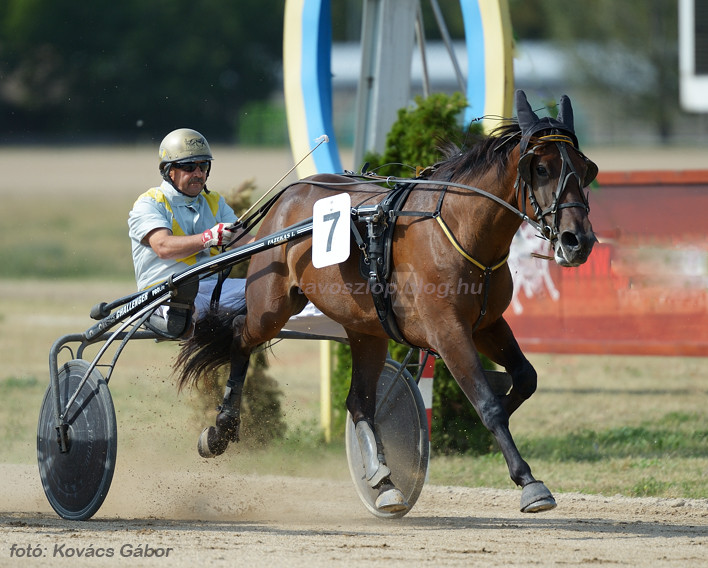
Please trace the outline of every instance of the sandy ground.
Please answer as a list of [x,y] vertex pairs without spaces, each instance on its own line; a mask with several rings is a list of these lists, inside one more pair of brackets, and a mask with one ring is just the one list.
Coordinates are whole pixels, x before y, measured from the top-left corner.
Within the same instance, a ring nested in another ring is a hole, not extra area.
[[[2,510],[15,512],[0,512],[0,566],[148,566],[169,565],[174,567],[221,566],[342,566],[355,562],[371,568],[409,565],[452,566],[621,566],[683,567],[708,565],[708,501],[614,498],[573,494],[556,495],[559,504],[556,510],[534,516],[518,513],[519,491],[426,486],[414,509],[401,520],[382,520],[365,511],[350,483],[277,477],[226,475],[213,471],[173,471],[117,481],[112,489],[121,498],[108,500],[93,520],[85,522],[63,521],[52,512],[36,482],[36,473],[31,466],[0,466],[0,475],[7,480],[0,492]],[[109,558],[86,557],[90,551],[113,555]],[[19,548],[26,554],[18,561]],[[26,558],[28,550],[38,558]]]

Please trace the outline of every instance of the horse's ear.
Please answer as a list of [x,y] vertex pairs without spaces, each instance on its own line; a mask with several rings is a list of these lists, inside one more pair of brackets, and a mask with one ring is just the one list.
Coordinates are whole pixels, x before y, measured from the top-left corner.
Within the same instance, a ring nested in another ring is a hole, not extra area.
[[563,124],[569,131],[574,133],[574,120],[573,111],[570,99],[567,95],[562,95],[559,102],[559,111],[557,116],[557,120]]
[[523,90],[517,90],[515,96],[517,111],[517,117],[522,133],[525,133],[530,130],[532,126],[536,124],[539,120],[538,116],[535,114],[530,105]]

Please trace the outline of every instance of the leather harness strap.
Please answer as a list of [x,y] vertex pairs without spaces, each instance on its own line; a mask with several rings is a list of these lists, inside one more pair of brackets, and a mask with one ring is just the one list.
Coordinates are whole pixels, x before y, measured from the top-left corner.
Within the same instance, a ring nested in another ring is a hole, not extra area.
[[415,347],[404,338],[399,328],[392,308],[390,290],[387,282],[390,275],[389,269],[393,235],[396,218],[402,216],[412,216],[435,219],[454,248],[467,260],[482,271],[484,275],[482,308],[473,328],[473,333],[479,327],[487,309],[490,279],[493,272],[505,265],[509,257],[510,252],[500,261],[491,266],[486,266],[475,259],[464,250],[442,217],[441,210],[447,187],[441,188],[435,212],[413,211],[402,211],[401,209],[412,189],[413,184],[398,184],[381,203],[378,210],[384,214],[378,218],[378,223],[385,223],[384,231],[377,231],[370,225],[374,222],[368,217],[369,229],[368,227],[369,243],[366,242],[357,228],[353,218],[359,214],[355,208],[351,223],[352,233],[363,256],[365,265],[369,268],[368,274],[361,273],[367,280],[379,321],[386,332],[394,341],[411,347]]

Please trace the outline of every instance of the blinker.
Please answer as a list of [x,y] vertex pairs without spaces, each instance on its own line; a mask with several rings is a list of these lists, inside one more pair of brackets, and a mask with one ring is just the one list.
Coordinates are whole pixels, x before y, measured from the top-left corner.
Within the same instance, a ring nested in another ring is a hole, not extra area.
[[586,173],[585,177],[583,181],[583,186],[586,187],[590,185],[594,181],[598,174],[599,170],[598,166],[591,160],[584,156],[585,161],[587,166]]
[[531,185],[531,173],[530,169],[532,160],[534,156],[534,151],[529,151],[520,158],[518,165],[518,172],[520,176],[527,184]]
[[[531,167],[534,154],[533,150],[529,151],[520,158],[518,165],[518,173],[522,180],[529,184],[532,182],[531,173]],[[588,159],[585,155],[581,154],[586,164],[586,172],[582,182],[583,184],[582,188],[589,186],[596,178],[599,170],[597,165],[592,160]]]

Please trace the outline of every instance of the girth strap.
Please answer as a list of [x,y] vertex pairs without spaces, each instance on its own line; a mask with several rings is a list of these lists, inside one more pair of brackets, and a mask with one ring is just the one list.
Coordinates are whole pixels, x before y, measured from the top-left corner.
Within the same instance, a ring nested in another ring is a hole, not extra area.
[[365,264],[368,269],[366,274],[362,273],[367,282],[379,320],[385,332],[396,342],[413,347],[402,335],[393,312],[389,286],[387,284],[391,269],[391,246],[395,224],[396,213],[402,208],[411,190],[411,185],[400,185],[388,194],[378,207],[385,214],[375,222],[372,218],[363,218],[367,222],[368,242],[365,242],[352,220],[352,232],[356,242],[362,252]]

